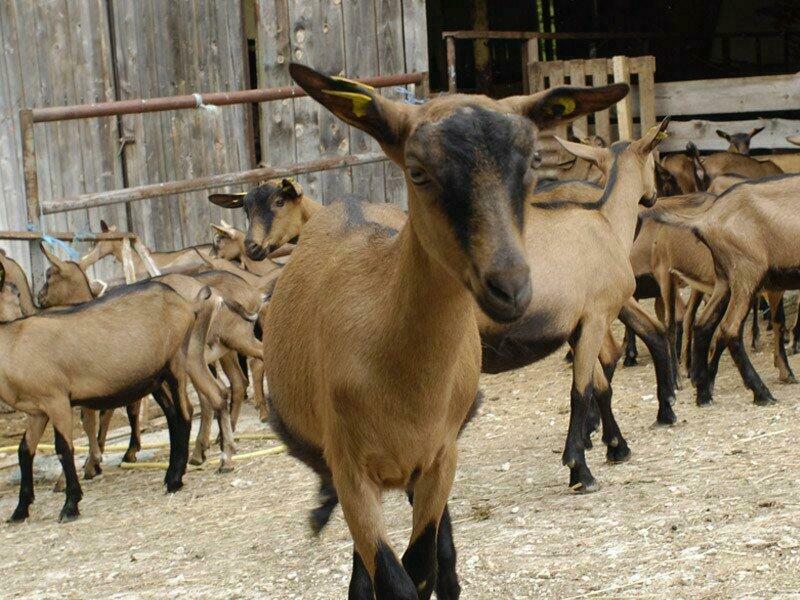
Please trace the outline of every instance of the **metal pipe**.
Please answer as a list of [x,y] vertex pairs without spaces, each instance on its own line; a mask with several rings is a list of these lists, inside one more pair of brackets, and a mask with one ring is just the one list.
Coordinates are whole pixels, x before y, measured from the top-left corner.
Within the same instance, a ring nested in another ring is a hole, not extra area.
[[[107,240],[136,239],[136,235],[128,232],[77,233],[71,232],[48,232],[46,236],[65,241],[89,241],[94,242]],[[7,240],[35,240],[42,239],[43,235],[41,232],[33,231],[16,231],[0,230],[0,239]]]
[[[233,91],[234,92],[216,92],[201,94],[117,101],[90,104],[32,109],[32,118],[35,123],[58,121],[182,109],[193,109],[198,107],[198,95],[202,104],[219,106],[237,104],[244,104],[286,99],[307,96],[299,86],[288,87]],[[361,78],[358,81],[378,88],[421,83],[424,77],[422,72]]]
[[50,214],[83,209],[93,208],[135,201],[244,183],[251,183],[276,178],[372,163],[388,160],[384,154],[378,152],[320,159],[287,167],[268,167],[185,180],[173,181],[146,185],[105,192],[96,192],[42,202],[43,214]]

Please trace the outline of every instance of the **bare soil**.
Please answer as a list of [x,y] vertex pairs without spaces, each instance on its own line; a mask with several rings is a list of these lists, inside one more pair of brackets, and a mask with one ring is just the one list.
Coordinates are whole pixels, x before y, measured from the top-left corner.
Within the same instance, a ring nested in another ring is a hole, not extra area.
[[[481,379],[487,402],[461,440],[459,467],[451,501],[464,598],[800,598],[800,415],[799,386],[780,386],[768,352],[753,354],[755,365],[780,402],[776,406],[756,407],[727,356],[723,360],[712,407],[695,407],[690,386],[679,394],[675,408],[680,420],[673,428],[653,427],[656,411],[654,375],[646,352],[639,367],[620,368],[614,381],[616,415],[634,454],[628,463],[608,465],[599,439],[587,456],[601,489],[590,495],[576,495],[567,488],[568,472],[559,463],[566,430],[570,371],[561,351],[541,363],[515,372]],[[161,470],[126,471],[109,466],[101,478],[85,483],[81,519],[65,526],[55,522],[64,497],[53,493],[49,482],[38,484],[30,521],[21,525],[0,525],[0,596],[7,598],[346,598],[351,560],[351,543],[340,510],[319,539],[311,539],[305,519],[315,500],[316,480],[305,467],[283,454],[239,462],[234,473],[220,475],[210,468],[187,473],[185,489],[174,495],[163,494]],[[401,553],[410,531],[410,510],[399,492],[386,497],[386,516],[396,550]],[[0,515],[8,516],[15,506],[17,489],[7,468],[0,472]],[[241,453],[275,443],[251,440],[239,444]],[[249,407],[247,429],[261,429]],[[794,370],[800,369],[800,357],[790,357]]]

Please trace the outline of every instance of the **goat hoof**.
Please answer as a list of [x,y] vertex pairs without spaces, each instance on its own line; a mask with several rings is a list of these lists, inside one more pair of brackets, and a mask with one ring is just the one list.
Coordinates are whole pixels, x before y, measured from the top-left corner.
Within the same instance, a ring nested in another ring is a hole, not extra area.
[[637,366],[638,362],[637,357],[633,356],[626,356],[623,362],[623,366],[628,367]]
[[61,511],[58,519],[59,523],[68,523],[76,520],[80,515],[77,505],[70,506],[65,505]]
[[797,384],[798,382],[797,378],[792,374],[789,374],[789,375],[780,379],[781,383],[788,384]]
[[696,398],[696,402],[697,406],[707,406],[712,404],[713,399],[711,393],[707,392],[698,392]]
[[577,493],[590,493],[596,491],[598,486],[594,478],[586,465],[583,465],[570,468],[570,488]]
[[137,457],[136,452],[137,451],[134,450],[126,452],[122,459],[122,462],[129,463],[133,463],[137,462]]
[[196,455],[192,455],[192,457],[188,460],[189,464],[197,466],[201,465],[205,462],[205,458],[201,456],[197,457]]
[[269,409],[265,407],[261,407],[259,411],[259,417],[261,422],[264,423],[268,423],[269,421]]
[[223,462],[221,461],[218,469],[218,473],[229,473],[234,471],[234,466],[232,462]]
[[436,597],[440,600],[459,600],[461,592],[461,587],[458,581],[456,573],[445,573],[439,572],[436,585]]
[[182,488],[184,484],[181,479],[177,481],[170,481],[166,482],[167,493],[174,493],[178,491]]
[[27,520],[29,516],[28,508],[22,509],[17,507],[13,513],[6,521],[7,523],[12,524],[16,524],[21,523]]
[[625,440],[619,437],[617,446],[613,446],[609,444],[607,446],[606,458],[609,463],[616,464],[625,462],[631,457],[631,452]]
[[777,404],[777,400],[768,392],[764,394],[756,394],[754,397],[754,403],[759,406],[767,406]]
[[674,425],[677,421],[677,417],[669,404],[664,410],[659,410],[657,415],[656,426],[670,426]]

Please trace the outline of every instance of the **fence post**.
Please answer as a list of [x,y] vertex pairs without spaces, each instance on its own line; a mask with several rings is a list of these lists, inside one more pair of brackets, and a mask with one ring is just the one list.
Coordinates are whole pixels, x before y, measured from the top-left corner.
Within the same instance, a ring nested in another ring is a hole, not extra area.
[[[20,109],[19,116],[21,135],[23,170],[26,206],[26,214],[28,222],[37,232],[42,230],[36,154],[35,149],[34,126],[33,113],[32,109]],[[29,243],[31,270],[32,288],[34,292],[42,287],[44,283],[45,264],[39,243]]]
[[418,84],[416,84],[414,89],[415,97],[419,99],[427,100],[430,94],[429,79],[429,73],[425,71],[422,75],[422,81]]
[[454,37],[450,36],[445,38],[446,44],[447,72],[448,86],[448,92],[452,93],[456,93],[457,89],[456,72],[456,63],[455,42]]
[[[631,105],[631,93],[617,103],[617,114],[619,133],[619,140],[634,140],[633,125],[633,119]],[[614,81],[617,83],[626,83],[630,84],[630,71],[627,57],[623,56],[614,56],[612,60]]]

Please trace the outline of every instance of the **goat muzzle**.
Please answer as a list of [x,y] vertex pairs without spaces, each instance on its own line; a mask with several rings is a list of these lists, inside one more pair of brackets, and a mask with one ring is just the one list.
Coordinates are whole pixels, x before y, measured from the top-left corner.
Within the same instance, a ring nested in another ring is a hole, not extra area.
[[519,319],[526,311],[530,303],[532,295],[532,289],[529,269],[526,263],[501,270],[496,270],[485,274],[481,280],[481,288],[475,295],[478,303],[487,316],[500,323],[508,323]]
[[245,239],[245,251],[248,257],[249,258],[256,261],[261,261],[265,259],[269,252],[268,249],[263,247],[255,242],[251,239]]

